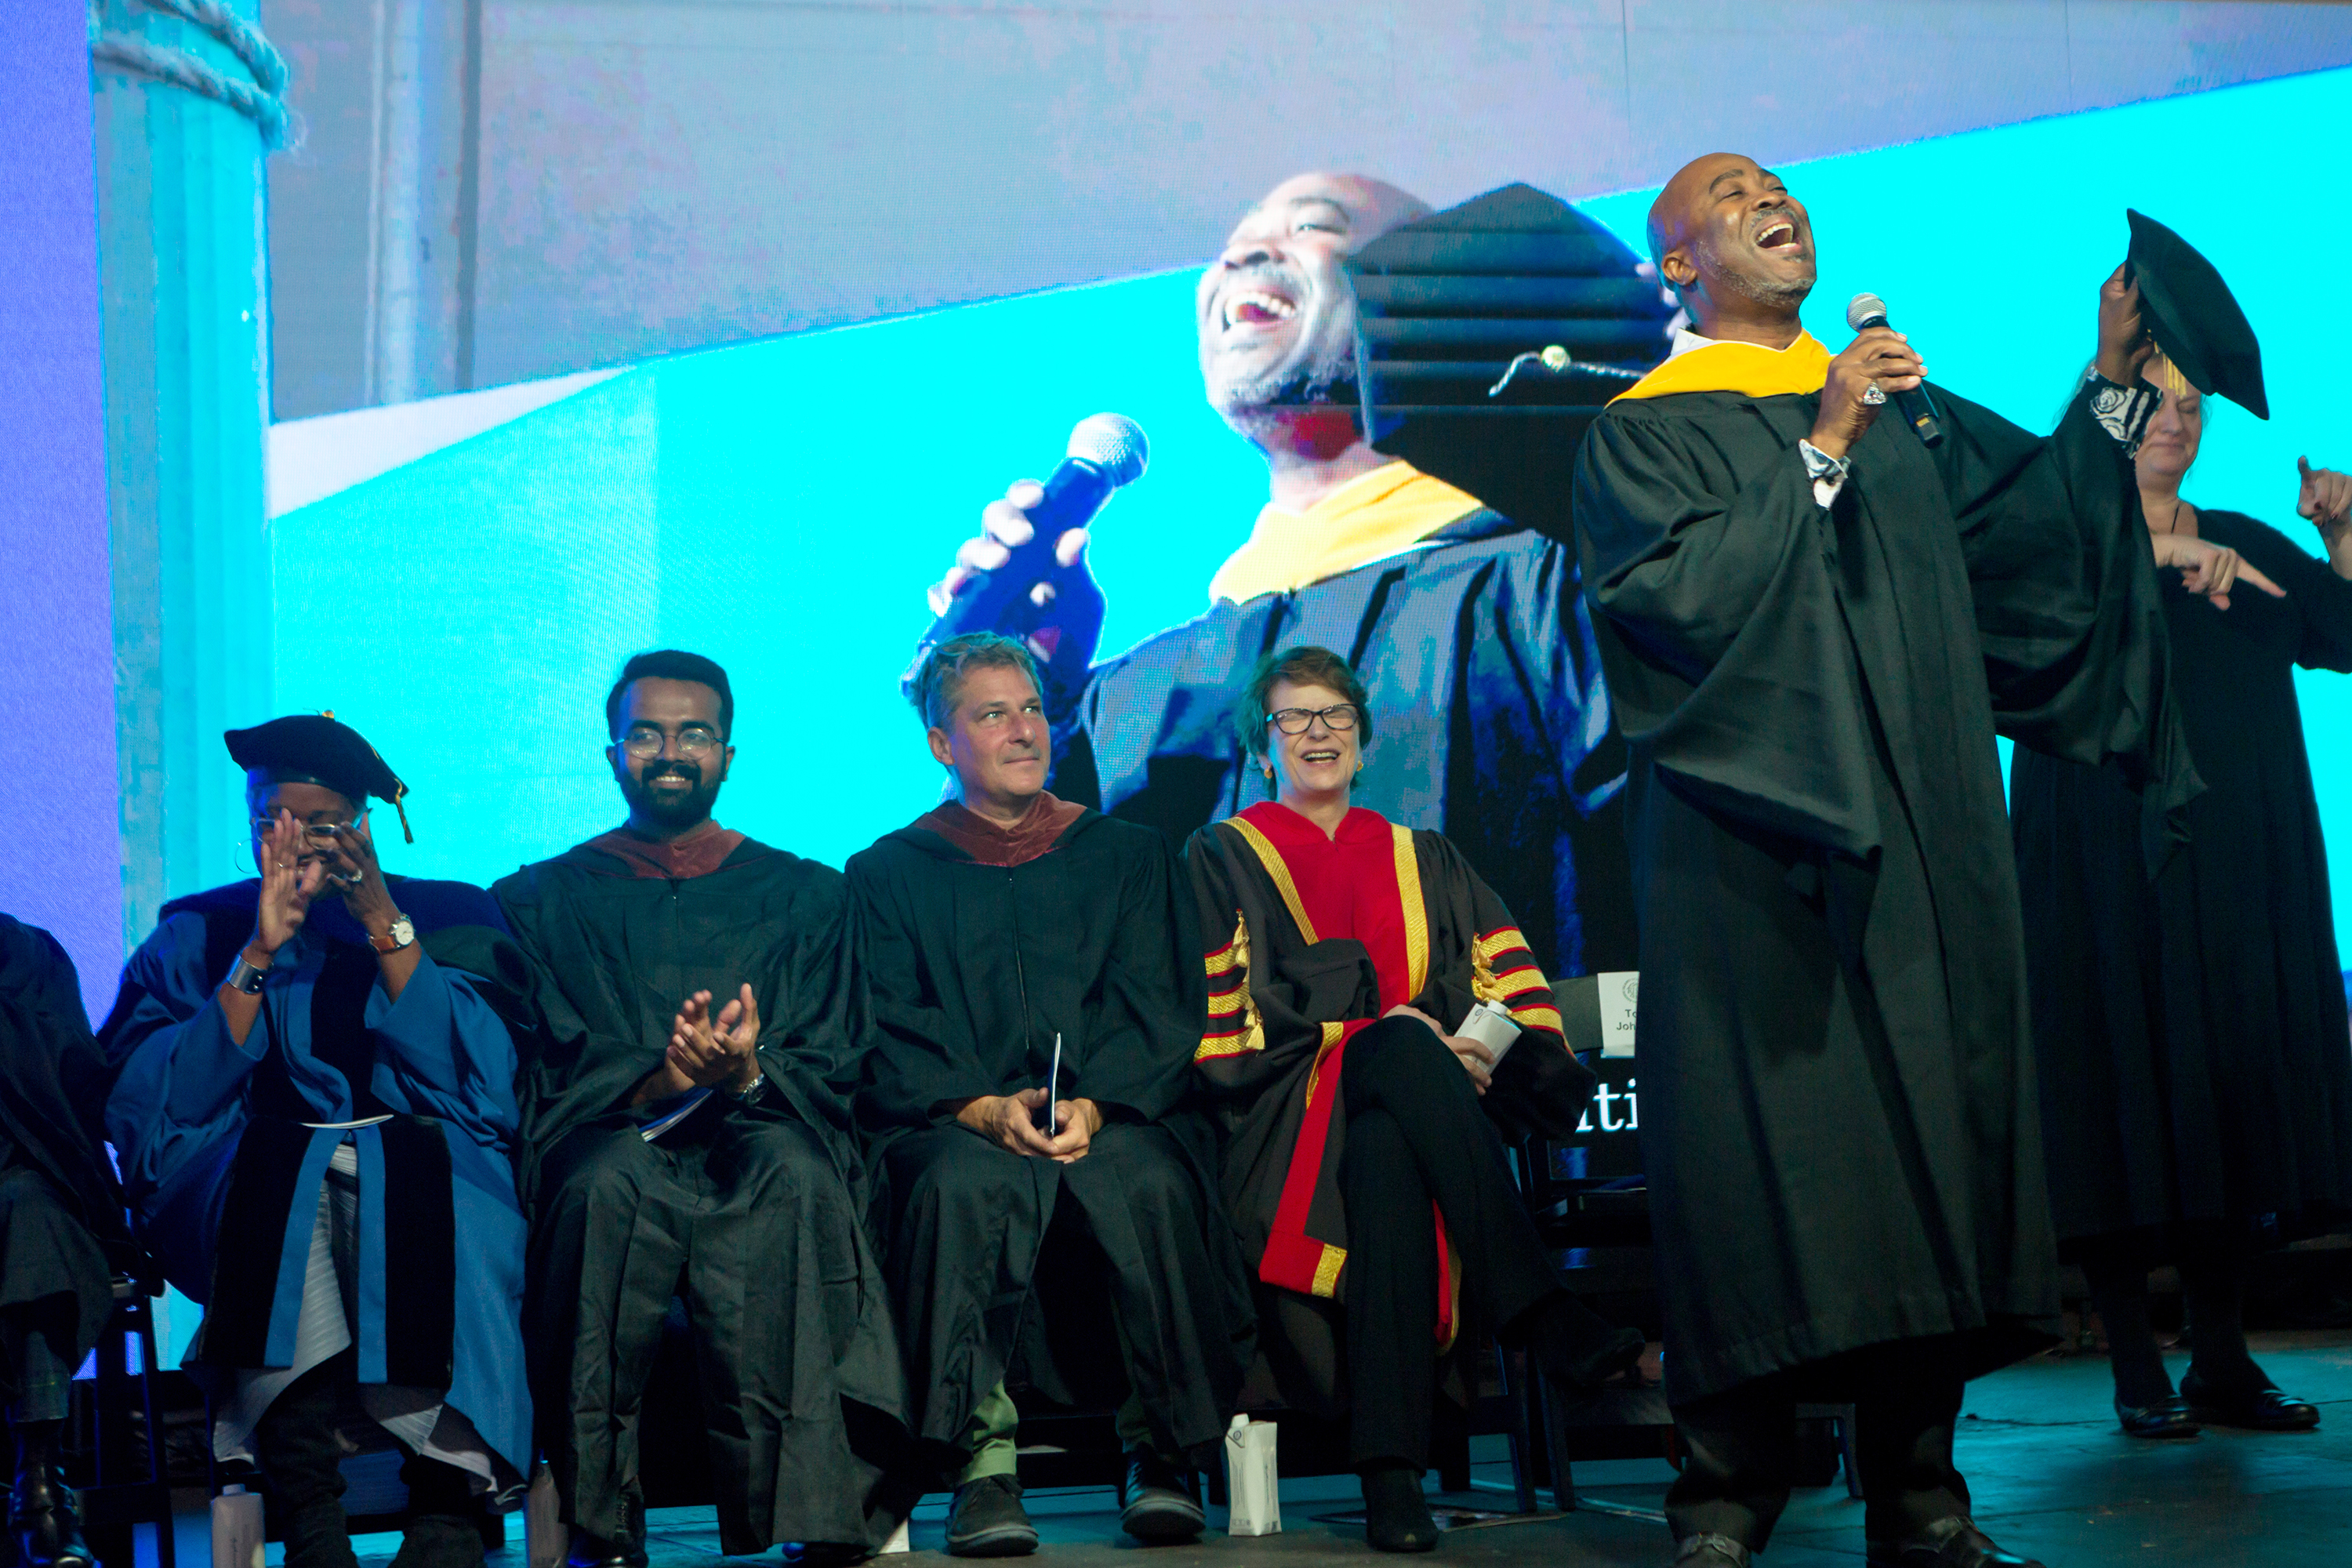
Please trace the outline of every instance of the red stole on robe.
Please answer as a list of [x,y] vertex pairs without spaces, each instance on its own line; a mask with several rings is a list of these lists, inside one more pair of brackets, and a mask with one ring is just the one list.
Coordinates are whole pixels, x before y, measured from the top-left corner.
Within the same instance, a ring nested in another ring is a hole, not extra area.
[[674,838],[662,840],[647,837],[625,826],[589,839],[585,845],[625,862],[634,879],[690,879],[711,874],[745,841],[745,834],[722,827],[713,819],[707,820]]
[[1007,828],[982,816],[957,801],[948,801],[915,820],[909,826],[929,831],[955,845],[982,866],[1016,868],[1049,852],[1072,823],[1084,814],[1084,806],[1062,801],[1046,791],[1040,791],[1020,822]]

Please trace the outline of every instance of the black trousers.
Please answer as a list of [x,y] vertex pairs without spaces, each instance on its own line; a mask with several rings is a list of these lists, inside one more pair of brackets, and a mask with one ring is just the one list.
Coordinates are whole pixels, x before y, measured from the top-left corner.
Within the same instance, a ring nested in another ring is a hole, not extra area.
[[[357,1351],[348,1346],[290,1382],[264,1413],[254,1432],[255,1457],[269,1485],[269,1517],[284,1542],[289,1568],[353,1568],[356,1563],[341,1503],[346,1482],[340,1468],[344,1453],[339,1429],[356,1409]],[[410,1535],[431,1520],[471,1530],[480,1512],[468,1473],[460,1468],[430,1458],[400,1444],[404,1458],[401,1476],[409,1491]]]
[[1345,1313],[1351,1463],[1427,1466],[1437,1363],[1438,1262],[1433,1218],[1442,1213],[1450,1247],[1459,1254],[1465,1294],[1475,1298],[1487,1321],[1507,1325],[1564,1287],[1511,1175],[1505,1148],[1459,1059],[1427,1026],[1408,1016],[1381,1020],[1349,1041],[1340,1079],[1347,1120],[1340,1178],[1349,1226]]
[[1218,1440],[1239,1392],[1222,1275],[1207,1237],[1209,1198],[1173,1134],[1161,1125],[1111,1122],[1094,1134],[1087,1154],[1069,1165],[1013,1152],[955,1123],[911,1132],[890,1143],[885,1155],[889,1215],[886,1272],[898,1308],[914,1431],[939,1456],[965,1439],[974,1408],[1005,1376],[1024,1324],[1047,1228],[1076,1217],[1103,1256],[1126,1373],[1159,1451],[1174,1457]]
[[870,1510],[884,1456],[864,1457],[852,1447],[849,1402],[895,1411],[900,1385],[886,1303],[872,1274],[855,1203],[816,1134],[794,1121],[711,1103],[650,1144],[633,1123],[593,1123],[568,1133],[549,1152],[530,1246],[526,1324],[537,1425],[569,1524],[607,1541],[637,1539],[643,1528],[639,1415],[671,1298],[682,1298],[689,1319],[723,1547],[730,1555],[756,1553],[779,1541],[873,1543]]
[[2207,1220],[2178,1223],[2160,1237],[2142,1230],[2082,1239],[2076,1245],[2078,1257],[2108,1337],[2117,1399],[2127,1405],[2147,1405],[2174,1393],[2149,1318],[2148,1273],[2168,1255],[2179,1268],[2189,1320],[2192,1370],[2209,1389],[2257,1391],[2273,1385],[2252,1358],[2243,1328],[2243,1287],[2250,1259],[2247,1228],[2241,1223]]
[[1854,1394],[1856,1460],[1865,1501],[1865,1536],[1874,1542],[1906,1540],[1939,1519],[1969,1512],[1969,1492],[1953,1464],[1952,1443],[1965,1382],[1957,1344],[1948,1337],[1892,1342],[1839,1357],[1834,1364],[1762,1378],[1673,1409],[1686,1464],[1665,1499],[1665,1512],[1676,1541],[1699,1532],[1719,1532],[1760,1552],[1789,1500],[1794,1458],[1798,1379],[1832,1381]]

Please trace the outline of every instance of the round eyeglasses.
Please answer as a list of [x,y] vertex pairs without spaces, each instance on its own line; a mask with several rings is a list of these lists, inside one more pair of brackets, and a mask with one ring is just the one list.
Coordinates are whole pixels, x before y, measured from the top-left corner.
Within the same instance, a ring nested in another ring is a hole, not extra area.
[[1327,728],[1334,731],[1345,731],[1354,730],[1358,721],[1358,710],[1353,704],[1342,704],[1318,710],[1297,708],[1283,709],[1269,714],[1266,721],[1286,736],[1306,733],[1317,719],[1322,720]]

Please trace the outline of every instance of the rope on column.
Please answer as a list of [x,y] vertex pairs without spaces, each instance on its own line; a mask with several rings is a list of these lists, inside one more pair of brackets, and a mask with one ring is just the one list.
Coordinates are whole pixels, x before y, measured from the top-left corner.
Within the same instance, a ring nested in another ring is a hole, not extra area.
[[222,0],[136,0],[139,5],[201,29],[235,55],[253,79],[249,83],[226,76],[203,58],[187,49],[157,45],[141,35],[104,32],[95,0],[89,13],[89,51],[94,67],[181,88],[226,106],[254,121],[267,149],[274,151],[298,145],[303,134],[299,121],[282,97],[289,78],[284,59],[257,26],[233,13]]

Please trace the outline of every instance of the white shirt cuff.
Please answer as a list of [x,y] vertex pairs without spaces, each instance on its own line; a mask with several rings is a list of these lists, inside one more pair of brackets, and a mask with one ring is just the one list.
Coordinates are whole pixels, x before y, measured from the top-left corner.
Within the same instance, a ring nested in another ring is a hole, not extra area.
[[1801,455],[1812,482],[1812,491],[1817,503],[1826,510],[1832,507],[1848,476],[1849,465],[1846,459],[1832,458],[1816,447],[1808,440],[1801,439],[1799,445]]

